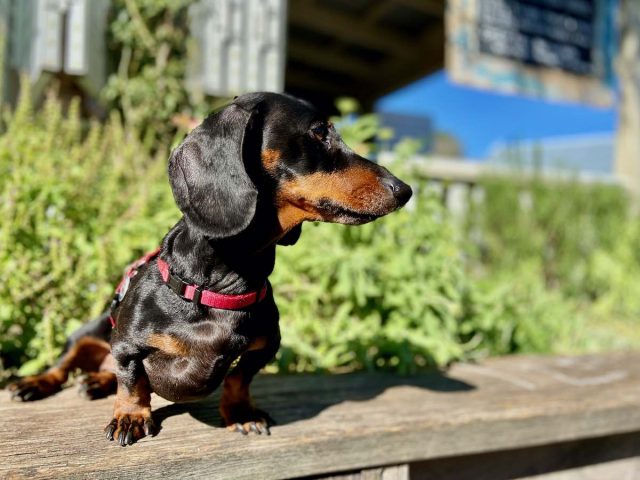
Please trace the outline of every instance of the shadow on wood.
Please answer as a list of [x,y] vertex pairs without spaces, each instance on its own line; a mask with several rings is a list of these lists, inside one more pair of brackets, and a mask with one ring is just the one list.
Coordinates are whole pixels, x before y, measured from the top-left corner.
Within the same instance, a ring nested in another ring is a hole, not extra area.
[[[345,402],[360,402],[374,399],[390,388],[407,386],[424,389],[434,392],[442,392],[453,393],[474,390],[474,386],[466,382],[449,377],[445,373],[433,373],[416,376],[396,376],[389,374],[349,374],[333,376],[304,374],[298,375],[278,376],[278,384],[281,388],[287,377],[296,380],[295,392],[273,387],[271,380],[276,377],[269,375],[257,376],[254,398],[257,405],[271,415],[276,425],[284,425],[313,418],[323,410],[333,405]],[[200,422],[213,427],[220,427],[224,425],[218,411],[220,388],[213,395],[197,402],[169,404],[153,411],[153,416],[157,426],[162,430],[162,423],[168,418],[185,414]],[[292,394],[298,403],[291,409]]]

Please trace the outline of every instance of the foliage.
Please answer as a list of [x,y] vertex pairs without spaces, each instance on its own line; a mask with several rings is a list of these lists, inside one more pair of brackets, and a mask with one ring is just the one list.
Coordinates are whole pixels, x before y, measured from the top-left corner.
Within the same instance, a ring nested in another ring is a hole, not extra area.
[[350,146],[355,152],[361,155],[370,155],[375,149],[375,144],[371,141],[375,139],[382,141],[389,140],[394,134],[391,129],[381,127],[378,115],[371,113],[360,114],[360,104],[355,99],[347,97],[343,97],[336,100],[336,106],[341,116],[332,117],[331,121],[335,123],[336,127],[340,132],[346,144]]
[[2,211],[0,230],[0,343],[4,363],[12,366],[30,357],[21,373],[31,372],[54,360],[67,333],[103,310],[124,267],[136,256],[157,245],[161,237],[177,218],[177,212],[165,181],[165,153],[152,158],[129,129],[124,129],[116,114],[104,125],[92,124],[86,128],[79,119],[76,103],[71,106],[68,118],[64,118],[60,105],[50,97],[41,112],[33,113],[29,99],[28,82],[23,82],[23,94],[15,114],[6,114],[6,132],[0,136],[0,207]]
[[526,258],[536,262],[540,268],[548,288],[561,287],[565,293],[572,295],[597,295],[596,290],[590,293],[588,283],[589,271],[587,259],[595,249],[611,250],[619,239],[620,230],[626,223],[628,216],[626,194],[619,186],[604,184],[585,184],[569,178],[553,181],[537,176],[510,171],[508,176],[497,175],[485,178],[481,182],[485,197],[475,205],[469,219],[469,229],[482,232],[482,261],[493,268],[511,268]]
[[629,211],[630,201],[622,188],[615,185],[581,183],[571,178],[552,180],[514,170],[505,175],[493,175],[482,180],[481,185],[484,195],[473,203],[467,219],[466,250],[471,253],[470,266],[475,278],[488,285],[510,279],[515,288],[533,280],[538,282],[542,293],[551,294],[566,308],[568,314],[555,316],[554,323],[565,324],[569,321],[578,322],[568,338],[571,345],[563,344],[563,348],[591,350],[640,346],[640,256],[636,247],[640,241],[640,225],[638,217]]
[[188,38],[188,8],[195,0],[114,0],[112,7],[112,18],[109,28],[110,51],[117,52],[113,73],[103,91],[103,96],[111,108],[117,108],[124,116],[126,125],[139,133],[148,147],[153,147],[155,142],[168,143],[176,130],[175,119],[176,114],[204,114],[199,108],[211,108],[211,105],[191,99],[186,89],[185,78],[190,42]]

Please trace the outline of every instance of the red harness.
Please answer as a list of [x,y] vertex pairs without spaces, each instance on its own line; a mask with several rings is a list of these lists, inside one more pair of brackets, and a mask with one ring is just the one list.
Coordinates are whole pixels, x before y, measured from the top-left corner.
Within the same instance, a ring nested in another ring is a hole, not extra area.
[[[239,310],[260,302],[265,298],[267,290],[266,282],[261,290],[237,295],[223,294],[209,290],[202,289],[201,286],[185,282],[177,276],[171,273],[169,265],[159,257],[160,247],[152,252],[148,253],[128,266],[122,279],[118,285],[111,305],[111,312],[119,305],[127,292],[131,280],[137,273],[140,267],[157,258],[158,268],[163,280],[167,286],[185,300],[208,307],[229,310]],[[115,321],[111,315],[109,319],[113,327],[115,327]]]

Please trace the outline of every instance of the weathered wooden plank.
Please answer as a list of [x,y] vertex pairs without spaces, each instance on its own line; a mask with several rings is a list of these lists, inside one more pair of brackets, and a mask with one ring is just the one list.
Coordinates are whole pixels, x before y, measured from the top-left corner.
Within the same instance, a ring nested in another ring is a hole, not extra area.
[[640,457],[634,457],[607,463],[590,465],[575,469],[564,470],[541,475],[522,477],[517,480],[603,480],[607,479],[624,480],[636,480],[640,478]]
[[255,381],[254,397],[278,422],[271,437],[234,435],[219,427],[216,396],[199,403],[178,406],[154,397],[155,416],[163,428],[156,438],[145,439],[133,447],[121,448],[104,440],[102,429],[109,419],[112,399],[86,402],[69,389],[53,398],[30,404],[11,403],[6,392],[0,398],[0,478],[147,478],[279,478],[347,472],[458,455],[475,454],[640,431],[640,352],[580,357],[510,357],[454,366],[447,374],[404,377],[388,375],[290,376],[261,376]]
[[405,464],[405,465],[382,467],[344,474],[332,475],[327,477],[323,476],[321,480],[410,480],[410,466]]
[[640,464],[640,432],[631,433],[566,442],[549,444],[541,446],[485,453],[474,455],[458,456],[415,463],[410,466],[410,479],[445,480],[489,480],[532,479],[543,480],[555,478],[559,471],[564,473],[559,477],[568,480],[581,479],[592,473],[599,472],[597,476],[586,477],[593,479],[636,479],[640,477],[621,474],[626,471],[631,472]]

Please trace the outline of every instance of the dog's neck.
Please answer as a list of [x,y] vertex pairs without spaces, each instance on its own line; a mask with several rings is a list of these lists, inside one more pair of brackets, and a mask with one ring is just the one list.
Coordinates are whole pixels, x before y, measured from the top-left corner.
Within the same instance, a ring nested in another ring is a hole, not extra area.
[[186,282],[196,284],[208,289],[227,294],[238,294],[260,289],[273,269],[275,261],[275,244],[265,246],[256,232],[248,231],[229,239],[212,240],[192,226],[184,217],[176,224],[164,238],[162,248],[162,256],[169,264],[173,272]]

